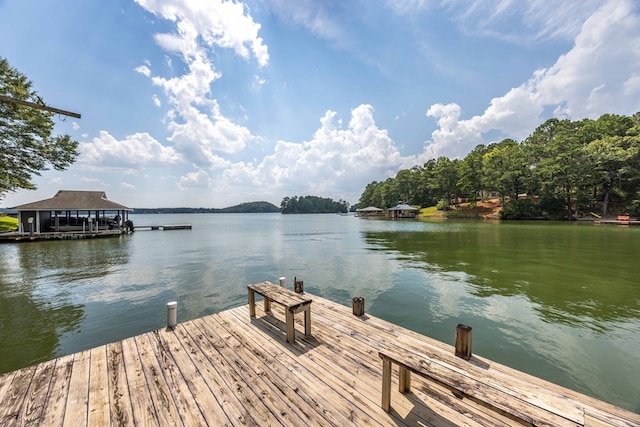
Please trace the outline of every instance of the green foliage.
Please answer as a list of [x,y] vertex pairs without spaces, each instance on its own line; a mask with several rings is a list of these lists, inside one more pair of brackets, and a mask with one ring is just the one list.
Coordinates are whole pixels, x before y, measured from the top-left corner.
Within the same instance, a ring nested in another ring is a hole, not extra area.
[[359,201],[361,206],[393,207],[400,200],[410,203],[447,209],[452,201],[464,198],[473,203],[490,192],[497,193],[505,204],[517,201],[525,194],[539,200],[538,210],[534,212],[527,210],[531,201],[515,204],[504,213],[506,217],[528,217],[542,214],[550,218],[569,219],[599,211],[604,216],[608,215],[612,205],[619,212],[640,212],[640,111],[631,117],[609,114],[604,114],[596,120],[587,119],[576,121],[553,119],[547,120],[522,142],[506,139],[498,143],[477,146],[462,160],[452,160],[445,157],[430,160],[423,165],[400,171],[394,178],[368,184]]
[[220,213],[273,213],[280,212],[280,209],[276,206],[269,202],[263,201],[259,201],[255,202],[243,203],[242,204],[224,208],[219,210]]
[[539,207],[533,200],[527,199],[518,199],[506,203],[500,213],[501,219],[531,219],[541,217],[541,212]]
[[[56,170],[64,170],[74,162],[78,155],[77,149],[78,143],[65,134],[56,136],[52,135],[54,125],[53,114],[36,108],[0,101],[0,199],[4,194],[21,189],[36,189],[31,178],[52,167]],[[11,98],[33,102],[41,102],[36,92],[31,89],[32,83],[18,71],[10,66],[6,59],[0,57],[0,94]]]
[[503,200],[507,197],[516,200],[519,194],[526,192],[528,187],[531,176],[531,171],[524,152],[519,144],[511,139],[506,139],[494,146],[483,155],[483,179],[484,185],[487,190],[498,192],[502,196]]
[[440,197],[440,201],[444,201],[444,210],[448,210],[450,205],[451,198],[456,198],[459,193],[458,183],[459,179],[459,172],[460,160],[451,160],[446,157],[442,156],[437,159],[435,167],[432,174],[428,179],[429,187]]
[[0,216],[0,232],[4,231],[8,231],[17,230],[18,228],[18,222],[17,218],[15,218],[7,216]]
[[441,211],[445,211],[449,210],[450,205],[446,200],[442,200],[442,199],[438,201],[436,205],[436,209]]
[[474,203],[479,195],[485,188],[485,184],[483,178],[483,164],[484,156],[488,150],[482,143],[473,149],[465,158],[460,165],[459,170],[459,174],[458,187],[462,193],[467,198]]
[[538,207],[542,215],[550,219],[563,219],[565,214],[565,206],[564,202],[562,198],[551,195],[544,195],[539,198]]
[[292,197],[285,197],[281,203],[281,212],[284,214],[297,214],[320,213],[348,213],[349,204],[343,200],[335,201],[329,198],[323,198],[315,196],[294,196]]

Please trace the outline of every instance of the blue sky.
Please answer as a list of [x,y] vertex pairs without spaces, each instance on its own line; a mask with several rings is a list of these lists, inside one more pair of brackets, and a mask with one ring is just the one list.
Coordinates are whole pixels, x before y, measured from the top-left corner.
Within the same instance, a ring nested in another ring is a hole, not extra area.
[[313,195],[355,203],[366,185],[441,155],[463,158],[475,145],[510,138],[521,141],[550,116],[571,119],[596,118],[604,113],[631,115],[640,110],[640,4],[634,0],[449,0],[438,2],[423,0],[370,1],[306,0],[237,1],[203,0],[0,0],[0,54],[34,83],[34,88],[48,105],[82,114],[82,119],[55,117],[57,133],[69,133],[80,142],[78,161],[65,172],[47,171],[35,180],[38,190],[6,194],[0,205],[6,207],[51,197],[59,190],[105,190],[110,199],[131,207],[225,207],[248,201],[266,200],[279,205],[284,196]]

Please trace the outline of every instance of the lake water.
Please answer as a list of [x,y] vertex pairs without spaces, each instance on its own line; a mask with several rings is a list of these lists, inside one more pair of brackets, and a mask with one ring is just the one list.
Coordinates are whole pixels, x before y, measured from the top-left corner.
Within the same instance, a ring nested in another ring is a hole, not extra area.
[[247,303],[246,285],[285,276],[290,289],[295,276],[304,281],[306,291],[349,306],[354,296],[364,297],[366,312],[453,345],[455,325],[462,323],[472,326],[474,353],[640,413],[640,227],[597,226],[592,224],[539,222],[455,222],[395,221],[333,215],[225,214],[196,214],[188,215],[131,215],[135,225],[193,224],[192,230],[166,231],[140,231],[116,238],[0,245],[0,373],[166,326],[166,302],[178,301],[178,321],[185,321]]

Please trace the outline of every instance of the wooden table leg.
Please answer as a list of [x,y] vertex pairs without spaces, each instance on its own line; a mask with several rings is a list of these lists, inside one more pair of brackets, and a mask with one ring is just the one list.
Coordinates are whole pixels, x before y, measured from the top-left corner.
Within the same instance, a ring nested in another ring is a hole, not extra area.
[[410,392],[411,384],[411,371],[405,367],[399,364],[399,390],[401,393]]
[[311,333],[311,314],[310,305],[309,305],[304,312],[304,313],[305,335],[309,336]]
[[383,359],[382,387],[382,402],[381,406],[384,411],[389,412],[390,410],[391,386],[391,361],[387,359]]
[[248,292],[248,301],[249,305],[250,317],[255,317],[256,313],[255,312],[255,293],[253,289],[249,289]]
[[287,309],[285,310],[286,316],[286,332],[287,342],[291,343],[292,345],[295,341],[295,333],[294,314],[291,310]]

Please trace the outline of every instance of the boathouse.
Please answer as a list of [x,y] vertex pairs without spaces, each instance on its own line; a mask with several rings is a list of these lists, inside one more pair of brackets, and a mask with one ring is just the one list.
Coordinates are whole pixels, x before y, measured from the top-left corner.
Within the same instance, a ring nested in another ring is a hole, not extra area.
[[403,203],[401,203],[396,206],[387,210],[391,218],[416,218],[418,213],[419,209]]
[[356,216],[365,217],[379,216],[383,216],[384,214],[384,210],[373,206],[370,206],[365,208],[359,209],[356,210]]
[[82,191],[60,190],[51,198],[10,208],[18,211],[19,234],[61,233],[68,232],[94,232],[102,230],[109,230],[120,228],[128,218],[128,214],[132,209],[109,200],[104,191]]

